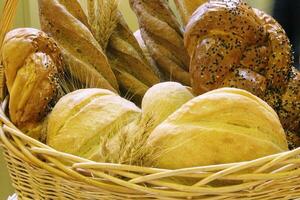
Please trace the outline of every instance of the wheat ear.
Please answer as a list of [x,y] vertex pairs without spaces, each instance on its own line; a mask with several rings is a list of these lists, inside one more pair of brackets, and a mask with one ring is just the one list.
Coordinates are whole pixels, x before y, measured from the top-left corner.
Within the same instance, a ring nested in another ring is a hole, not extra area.
[[5,3],[3,10],[2,16],[0,16],[0,100],[3,100],[5,97],[5,79],[4,70],[2,65],[1,51],[4,39],[7,32],[9,31],[13,24],[13,20],[16,14],[17,7],[18,3],[18,0],[6,0]]
[[117,25],[119,17],[119,13],[118,9],[119,1],[117,0],[88,0],[88,16],[89,22],[91,26],[96,39],[104,50],[105,50],[108,44],[109,40],[110,37]]

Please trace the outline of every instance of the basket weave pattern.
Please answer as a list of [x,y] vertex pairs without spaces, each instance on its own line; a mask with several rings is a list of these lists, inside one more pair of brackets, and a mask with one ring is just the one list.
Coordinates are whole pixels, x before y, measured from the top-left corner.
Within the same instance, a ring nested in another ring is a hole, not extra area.
[[5,153],[5,157],[12,181],[20,200],[27,199],[106,199],[114,200],[123,199],[196,199],[218,200],[225,199],[244,199],[248,200],[263,199],[281,199],[292,200],[300,197],[300,148],[290,151],[246,162],[172,170],[159,169],[108,163],[98,163],[57,151],[25,135],[14,126],[5,115],[2,107],[0,114],[0,119],[3,123],[0,129],[0,141]]

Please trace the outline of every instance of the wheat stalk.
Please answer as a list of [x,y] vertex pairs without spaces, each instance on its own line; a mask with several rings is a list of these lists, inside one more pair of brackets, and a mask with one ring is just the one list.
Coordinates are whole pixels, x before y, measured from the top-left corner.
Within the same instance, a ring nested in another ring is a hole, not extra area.
[[92,23],[94,23],[96,19],[95,16],[95,5],[96,7],[95,2],[94,0],[87,0],[87,4],[88,18],[90,24],[92,25]]
[[1,65],[2,61],[1,55],[3,42],[6,34],[10,29],[13,23],[13,20],[15,16],[17,8],[18,2],[18,0],[7,0],[4,6],[2,15],[0,19],[0,98],[2,101],[5,97],[5,81],[4,70],[2,64]]
[[88,16],[89,22],[91,26],[96,39],[104,50],[106,49],[110,37],[116,27],[119,20],[119,14],[118,7],[119,1],[117,0],[88,0]]
[[[100,145],[101,151],[101,155],[103,159],[103,162],[125,164],[139,166],[153,166],[155,161],[153,158],[155,157],[154,155],[157,151],[155,148],[147,146],[147,141],[153,127],[153,122],[150,118],[146,120],[137,119],[137,121],[132,122],[131,126],[124,126],[120,125],[116,132],[111,134],[107,134],[103,139]],[[111,142],[114,138],[117,143],[117,150],[111,152]]]
[[3,10],[3,13],[1,17],[0,26],[0,51],[2,48],[2,44],[6,33],[8,32],[12,25],[14,17],[15,17],[16,9],[17,11],[18,0],[7,0],[5,3]]

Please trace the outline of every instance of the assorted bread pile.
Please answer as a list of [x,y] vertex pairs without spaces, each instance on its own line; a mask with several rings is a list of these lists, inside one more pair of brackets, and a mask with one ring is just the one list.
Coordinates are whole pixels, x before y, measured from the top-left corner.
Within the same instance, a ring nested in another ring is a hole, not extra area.
[[240,0],[197,0],[175,1],[181,19],[176,19],[166,0],[128,0],[138,19],[141,30],[133,34],[118,9],[118,0],[88,1],[88,15],[84,12],[77,1],[49,0],[39,0],[40,19],[42,30],[27,28],[16,29],[7,33],[1,53],[9,96],[9,105],[8,110],[11,121],[26,134],[47,144],[57,150],[101,162],[111,162],[171,169],[245,161],[254,159],[288,150],[288,141],[291,148],[300,147],[300,74],[292,65],[292,57],[289,41],[283,29],[271,16],[249,6]]

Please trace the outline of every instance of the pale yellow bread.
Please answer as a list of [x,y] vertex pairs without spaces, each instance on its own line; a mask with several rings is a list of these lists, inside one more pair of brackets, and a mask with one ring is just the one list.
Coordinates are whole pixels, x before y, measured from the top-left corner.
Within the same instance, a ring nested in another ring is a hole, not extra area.
[[124,126],[132,121],[140,115],[140,109],[132,103],[108,90],[100,89],[82,89],[69,94],[62,98],[57,104],[53,110],[49,118],[47,144],[56,149],[61,151],[79,156],[97,161],[101,160],[100,155],[96,155],[100,150],[101,137],[116,133],[120,127]]
[[207,165],[236,162],[245,161],[288,150],[285,134],[277,115],[266,103],[249,93],[239,89],[227,88],[223,88],[204,94],[193,99],[184,105],[171,115],[152,132],[148,140],[148,145],[152,148],[156,148],[157,163],[157,167],[166,168],[180,168]]

